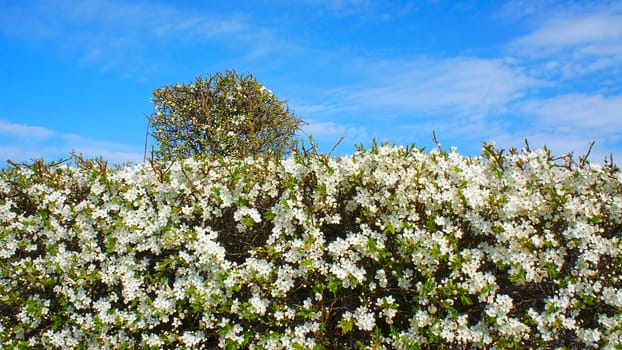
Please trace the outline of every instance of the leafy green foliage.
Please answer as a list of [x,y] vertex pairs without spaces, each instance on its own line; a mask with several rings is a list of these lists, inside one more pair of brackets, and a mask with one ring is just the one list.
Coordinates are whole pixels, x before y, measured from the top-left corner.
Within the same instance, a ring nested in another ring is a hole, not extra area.
[[155,111],[149,118],[153,138],[157,141],[159,147],[153,155],[162,159],[186,158],[195,155],[206,155],[244,157],[262,154],[279,156],[292,150],[296,144],[294,137],[304,121],[290,112],[285,101],[280,100],[251,75],[241,75],[232,70],[223,73],[216,73],[205,78],[197,77],[195,81],[189,84],[168,85],[154,90],[152,100]]

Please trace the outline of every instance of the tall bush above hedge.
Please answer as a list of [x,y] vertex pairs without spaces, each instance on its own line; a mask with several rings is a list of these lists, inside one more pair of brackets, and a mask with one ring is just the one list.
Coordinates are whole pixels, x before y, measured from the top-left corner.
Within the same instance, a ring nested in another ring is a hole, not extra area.
[[304,122],[289,110],[286,102],[278,99],[252,76],[239,74],[232,70],[209,75],[205,78],[199,77],[190,84],[169,85],[153,90],[153,101],[155,112],[149,117],[153,138],[158,142],[157,157],[163,159],[173,159],[207,155],[240,157],[255,156],[260,154],[281,156],[290,152],[296,144],[295,136]]
[[94,161],[82,161],[76,166],[38,167],[14,166],[1,171],[0,182],[0,342],[4,348],[32,347],[135,348],[215,347],[226,348],[433,348],[444,347],[505,348],[616,348],[622,344],[622,178],[619,172],[596,165],[559,167],[542,149],[507,156],[488,148],[482,157],[466,157],[437,149],[427,153],[415,148],[381,146],[336,159],[325,155],[295,155],[283,160],[271,158],[206,160],[191,159],[112,170]]

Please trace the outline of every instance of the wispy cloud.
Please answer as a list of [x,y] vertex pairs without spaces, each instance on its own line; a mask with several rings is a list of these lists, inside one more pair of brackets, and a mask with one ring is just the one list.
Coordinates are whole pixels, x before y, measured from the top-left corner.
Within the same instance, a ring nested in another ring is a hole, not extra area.
[[142,162],[144,154],[132,146],[111,142],[96,140],[74,134],[64,133],[38,126],[19,124],[0,120],[0,134],[5,136],[0,142],[0,162],[10,159],[14,161],[23,161],[36,158],[43,158],[47,160],[55,160],[68,157],[72,150],[88,158],[97,157],[102,157],[114,163],[124,163],[130,161],[135,163]]
[[311,4],[323,6],[336,10],[340,10],[348,8],[362,8],[370,6],[370,0],[304,0],[299,2],[305,2]]
[[572,79],[594,73],[601,72],[622,78],[622,72],[615,68],[622,64],[622,5],[618,3],[603,2],[600,6],[589,8],[578,6],[566,8],[560,7],[547,18],[533,24],[533,29],[526,34],[510,42],[507,47],[510,54],[528,61],[532,64],[540,66],[541,74],[557,75],[562,79]]
[[14,159],[19,160],[24,160],[30,158],[26,151],[20,147],[16,146],[4,146],[0,145],[0,167],[2,167],[2,161],[10,160]]
[[10,137],[20,138],[22,139],[26,138],[32,140],[33,138],[41,140],[46,139],[51,137],[55,134],[54,131],[42,127],[25,125],[21,124],[12,123],[8,121],[0,120],[0,135],[4,135]]
[[276,50],[285,50],[286,43],[269,29],[249,22],[243,15],[213,13],[198,11],[181,6],[175,7],[161,3],[94,0],[76,2],[63,0],[53,2],[43,1],[31,1],[23,3],[3,5],[3,9],[0,13],[0,34],[23,38],[49,41],[65,54],[78,56],[76,61],[84,65],[94,65],[105,71],[114,70],[124,74],[144,75],[157,66],[161,67],[167,55],[173,55],[175,50],[191,46],[200,54],[201,44],[214,43],[223,47],[243,48],[242,55],[261,56]]
[[340,123],[329,121],[324,121],[310,120],[307,125],[303,127],[303,133],[309,136],[312,136],[316,139],[322,142],[335,143],[342,137],[348,144],[352,144],[364,142],[368,137],[368,132],[366,128],[345,123]]
[[[600,156],[608,154],[607,149],[621,155],[622,123],[622,98],[618,84],[611,82],[622,77],[622,10],[599,5],[595,9],[573,8],[548,16],[535,18],[530,24],[532,29],[522,36],[507,43],[508,50],[497,57],[414,58],[364,60],[358,65],[361,69],[361,83],[325,90],[326,102],[308,107],[308,111],[322,111],[353,115],[359,114],[385,122],[384,130],[401,130],[404,135],[426,136],[432,129],[452,140],[500,140],[507,145],[520,146],[524,138],[532,139],[536,143],[545,144],[557,152],[582,151],[592,141],[597,141],[593,154]],[[408,136],[397,136],[400,142]],[[548,11],[555,7],[549,3]]]
[[562,130],[579,130],[583,133],[596,129],[600,135],[622,137],[622,96],[607,96],[575,93],[548,98],[530,99],[520,104],[519,111],[527,115],[532,115],[537,123],[546,125],[547,127]]
[[524,70],[500,59],[486,59],[470,57],[459,57],[455,58],[436,60],[427,58],[411,60],[388,60],[364,63],[368,70],[360,73],[370,78],[359,85],[346,87],[328,92],[333,98],[335,110],[349,110],[362,111],[371,109],[378,113],[384,111],[388,113],[377,117],[384,118],[389,114],[399,109],[401,115],[409,114],[414,118],[424,118],[437,114],[451,115],[456,118],[484,118],[492,112],[502,112],[507,105],[524,96],[531,88],[535,88],[542,83],[526,74]]
[[297,1],[286,1],[290,3],[306,3],[315,7],[316,11],[318,9],[331,15],[331,16],[355,18],[366,21],[387,21],[406,15],[415,9],[415,6],[409,1],[404,2],[400,1],[395,1],[383,2],[368,0],[299,0]]
[[[316,104],[294,104],[295,111],[314,120],[307,128],[313,135],[325,135],[336,140],[340,136],[346,136],[344,142],[350,145],[368,142],[371,136],[383,141],[431,146],[432,131],[437,131],[441,139],[447,141],[448,146],[457,143],[472,143],[472,147],[462,150],[471,153],[478,153],[481,140],[490,140],[492,135],[503,132],[508,126],[503,116],[514,112],[515,105],[534,91],[546,86],[547,82],[530,76],[523,67],[515,65],[511,60],[462,57],[439,59],[421,57],[412,59],[356,60],[349,66],[354,70],[360,69],[360,83],[336,88],[329,88],[322,91],[316,101],[323,101]],[[358,126],[365,125],[364,131]]]
[[519,129],[522,134],[510,129],[500,137],[504,142],[524,136],[540,145],[545,144],[554,151],[564,153],[572,151],[582,152],[592,140],[597,143],[592,153],[595,159],[599,161],[611,151],[616,156],[621,156],[622,124],[622,90],[618,83],[622,77],[622,2],[559,3],[547,1],[535,7],[527,6],[522,10],[529,10],[529,30],[523,35],[508,43],[506,53],[515,57],[517,63],[529,70],[530,74],[550,82],[550,89],[543,89],[543,93],[530,96],[519,101],[513,105],[514,126],[521,125]]
[[533,32],[518,39],[514,43],[516,46],[528,49],[534,53],[543,50],[557,50],[569,47],[592,47],[598,44],[619,44],[622,39],[622,25],[621,16],[609,15],[590,15],[586,16],[576,16],[552,19],[544,23]]
[[622,138],[622,119],[619,114],[622,109],[622,96],[605,96],[596,94],[578,93],[564,94],[546,98],[531,98],[520,102],[515,107],[512,126],[499,131],[492,139],[498,141],[506,147],[515,146],[525,138],[529,139],[531,146],[538,147],[545,145],[557,155],[573,152],[578,155],[587,150],[589,144],[594,141],[595,145],[591,155],[591,160],[601,162],[605,156],[612,153],[619,164],[622,154],[622,148],[619,143]]
[[[597,142],[592,155],[599,158],[610,151],[621,156],[622,124],[622,92],[618,83],[622,77],[622,2],[573,3],[554,1],[509,3],[503,9],[512,8],[512,23],[525,31],[499,46],[507,48],[494,56],[417,57],[343,56],[348,70],[358,71],[356,83],[325,87],[313,103],[301,104],[303,111],[328,130],[344,133],[341,129],[330,123],[320,123],[328,118],[339,119],[338,125],[345,123],[356,125],[357,118],[368,127],[369,135],[376,136],[392,135],[390,139],[406,143],[414,139],[428,141],[432,129],[449,143],[473,143],[470,153],[484,140],[501,142],[506,146],[521,146],[525,138],[560,153],[584,151],[592,140]],[[356,4],[338,1],[335,5],[356,9]]]

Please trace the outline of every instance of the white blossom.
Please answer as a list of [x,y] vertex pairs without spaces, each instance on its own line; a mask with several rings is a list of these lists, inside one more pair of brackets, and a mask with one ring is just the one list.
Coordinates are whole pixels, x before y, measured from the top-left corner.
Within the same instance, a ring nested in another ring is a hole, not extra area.
[[[217,337],[219,348],[284,348],[326,346],[322,331],[331,332],[334,347],[355,346],[343,343],[354,337],[365,348],[422,348],[438,346],[496,348],[512,339],[520,347],[554,347],[561,333],[581,347],[615,349],[622,341],[622,293],[619,261],[622,245],[617,229],[622,221],[622,175],[595,165],[578,168],[557,164],[542,150],[503,155],[503,159],[465,157],[438,149],[429,152],[381,145],[370,152],[362,151],[338,158],[297,154],[284,159],[185,159],[163,164],[149,163],[103,171],[97,167],[60,167],[46,175],[24,166],[0,173],[0,301],[5,306],[0,322],[0,347],[74,348],[81,344],[88,348],[150,347],[197,348]],[[325,327],[336,324],[343,337]],[[236,116],[234,123],[244,122],[244,116]]]

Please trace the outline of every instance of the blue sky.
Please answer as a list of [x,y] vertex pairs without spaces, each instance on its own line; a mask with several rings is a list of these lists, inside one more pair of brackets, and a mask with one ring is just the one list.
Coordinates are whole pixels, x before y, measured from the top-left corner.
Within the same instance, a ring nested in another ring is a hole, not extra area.
[[432,147],[432,131],[436,132],[443,147],[456,146],[462,155],[479,155],[482,141],[494,141],[499,147],[522,147],[526,137],[533,149],[546,144],[557,155],[571,151],[583,155],[591,141],[596,141],[590,160],[601,163],[611,151],[617,164],[622,156],[622,1],[396,1],[351,0],[133,1],[107,0],[68,1],[0,0],[0,160],[26,161],[37,156],[56,161],[74,150],[88,157],[101,156],[113,162],[142,162],[148,114],[152,113],[152,90],[167,84],[190,82],[197,76],[234,69],[240,73],[251,73],[307,123],[303,133],[314,136],[323,151],[329,151],[342,135],[346,137],[335,153],[350,154],[358,143],[369,144],[373,137],[399,144]]

